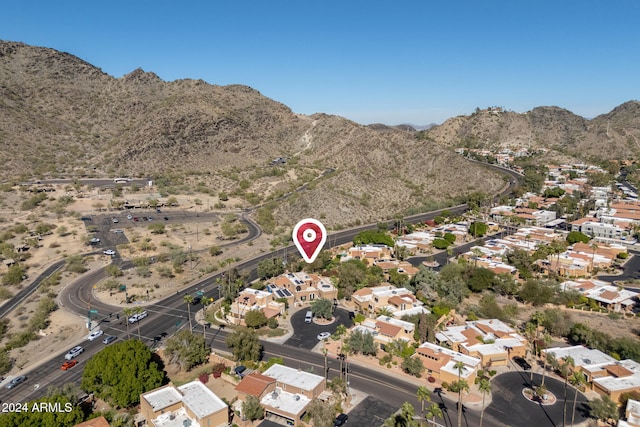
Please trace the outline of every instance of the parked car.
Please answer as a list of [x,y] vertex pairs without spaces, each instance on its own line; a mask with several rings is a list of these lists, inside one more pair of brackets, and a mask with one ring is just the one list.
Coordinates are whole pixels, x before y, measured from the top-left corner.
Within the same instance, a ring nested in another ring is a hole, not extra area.
[[107,336],[102,340],[103,344],[107,345],[117,340],[117,337],[115,336]]
[[99,243],[100,241],[100,239],[98,238],[92,238],[90,241],[91,244],[94,245]]
[[6,386],[7,389],[11,389],[22,383],[26,380],[26,376],[22,375],[11,380]]
[[342,413],[338,415],[334,421],[334,427],[338,427],[342,426],[347,423],[348,417],[348,415],[344,413]]
[[114,256],[116,253],[116,251],[111,249],[108,249],[103,251],[103,254],[111,256]]
[[246,374],[246,367],[241,365],[234,368],[234,370],[235,374],[241,377],[244,377]]
[[133,315],[128,319],[129,323],[135,323],[139,321],[148,316],[148,312],[146,311],[142,311],[144,312],[138,313]]
[[331,333],[329,332],[321,332],[321,333],[317,335],[317,339],[320,340],[328,339],[331,335]]
[[307,311],[305,315],[305,323],[311,324],[309,323],[311,323],[313,319],[313,315],[312,311]]
[[114,231],[112,232],[117,234],[120,233],[124,233],[124,230],[120,229],[115,229],[111,231]]
[[129,214],[128,216],[127,214],[127,219],[130,220],[132,220],[133,216]]
[[66,370],[70,369],[76,365],[78,363],[76,359],[72,359],[65,362],[61,365],[61,370]]
[[524,370],[529,370],[531,369],[531,365],[523,358],[519,356],[517,356],[512,358],[512,360],[517,364]]
[[83,351],[84,353],[84,348],[81,346],[77,346],[73,348],[67,353],[64,355],[65,360],[70,360],[76,357],[82,353]]
[[104,331],[100,330],[95,330],[88,335],[87,338],[89,341],[93,341],[94,340],[100,336],[103,335]]

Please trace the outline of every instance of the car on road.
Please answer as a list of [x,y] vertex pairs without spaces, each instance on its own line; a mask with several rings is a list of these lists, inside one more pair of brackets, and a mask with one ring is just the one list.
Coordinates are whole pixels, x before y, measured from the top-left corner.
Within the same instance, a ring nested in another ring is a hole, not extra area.
[[11,389],[22,383],[26,380],[26,376],[22,375],[13,379],[6,385],[6,389]]
[[133,221],[136,222],[140,221],[139,220],[139,218],[137,217],[133,217]]
[[133,216],[129,214],[128,216],[127,214],[127,219],[130,220],[132,220]]
[[98,238],[92,238],[90,241],[91,244],[94,245],[100,243],[100,239]]
[[164,218],[165,221],[168,221],[169,219],[166,215]]
[[120,229],[115,229],[111,231],[114,231],[112,232],[117,234],[120,233],[124,233],[124,230]]
[[118,223],[119,221],[118,219],[114,217],[113,219],[112,217],[112,222],[114,223]]
[[92,341],[96,339],[100,336],[103,335],[104,331],[100,330],[95,330],[88,335],[87,338],[90,341]]
[[347,423],[348,417],[348,415],[344,413],[342,413],[338,415],[334,421],[334,427],[338,427],[342,426]]
[[75,347],[68,351],[64,356],[65,360],[70,360],[76,357],[82,353],[83,351],[84,353],[84,348],[81,346],[75,346]]
[[129,323],[134,323],[138,322],[149,315],[147,311],[142,311],[144,312],[138,313],[133,315],[128,319]]
[[61,365],[61,370],[68,370],[75,366],[78,363],[76,359],[72,359],[65,362]]
[[321,333],[317,335],[317,339],[320,340],[328,339],[331,335],[331,333],[329,332],[321,332]]
[[115,336],[107,336],[102,340],[103,344],[107,345],[117,340],[117,337]]
[[103,251],[103,254],[111,256],[114,256],[116,253],[116,251],[111,249],[108,249]]
[[517,356],[512,358],[512,360],[517,364],[524,370],[529,370],[531,369],[531,365],[523,358],[519,356]]

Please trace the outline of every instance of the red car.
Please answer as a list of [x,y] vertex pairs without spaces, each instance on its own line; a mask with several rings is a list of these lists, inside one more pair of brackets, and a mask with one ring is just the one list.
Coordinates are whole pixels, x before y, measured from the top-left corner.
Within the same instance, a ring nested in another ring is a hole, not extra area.
[[77,364],[77,361],[74,359],[62,363],[61,370],[67,370],[71,368]]

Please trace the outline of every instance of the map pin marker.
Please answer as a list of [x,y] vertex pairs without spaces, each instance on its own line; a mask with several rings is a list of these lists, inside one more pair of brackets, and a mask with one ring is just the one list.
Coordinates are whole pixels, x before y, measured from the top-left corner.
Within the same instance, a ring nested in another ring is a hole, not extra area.
[[315,219],[311,218],[307,218],[300,221],[296,224],[293,230],[292,236],[295,244],[304,260],[308,263],[313,263],[319,253],[322,249],[327,237],[327,233],[325,228],[322,223]]

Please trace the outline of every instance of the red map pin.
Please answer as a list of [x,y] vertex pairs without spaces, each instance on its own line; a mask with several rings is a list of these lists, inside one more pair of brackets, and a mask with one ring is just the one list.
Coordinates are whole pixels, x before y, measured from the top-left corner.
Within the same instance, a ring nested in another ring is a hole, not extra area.
[[308,263],[313,263],[316,258],[322,249],[327,237],[327,233],[325,228],[322,223],[315,219],[311,218],[307,218],[300,221],[296,224],[293,230],[292,236],[295,244],[304,260]]

